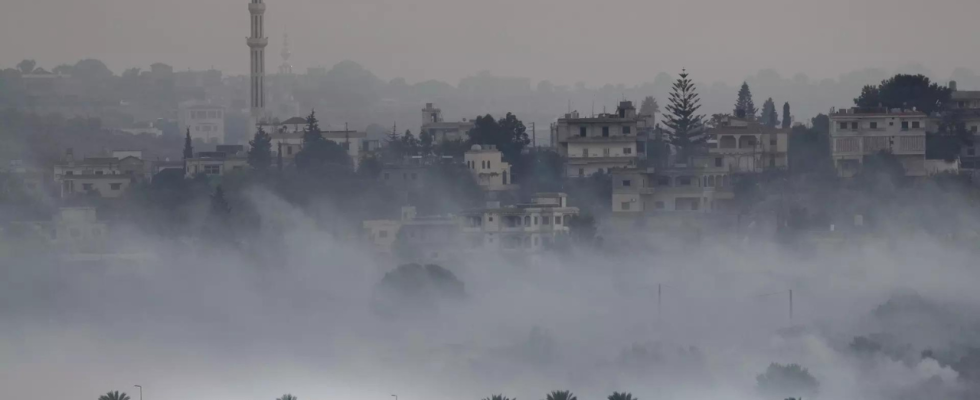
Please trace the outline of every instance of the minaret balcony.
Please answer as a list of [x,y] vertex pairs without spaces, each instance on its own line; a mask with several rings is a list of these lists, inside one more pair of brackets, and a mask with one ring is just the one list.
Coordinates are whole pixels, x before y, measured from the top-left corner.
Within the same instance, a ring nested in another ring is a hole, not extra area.
[[265,48],[268,44],[268,38],[247,38],[247,43],[249,47],[254,48]]
[[264,14],[266,10],[266,4],[262,3],[250,3],[248,7],[251,14],[255,15],[256,14]]

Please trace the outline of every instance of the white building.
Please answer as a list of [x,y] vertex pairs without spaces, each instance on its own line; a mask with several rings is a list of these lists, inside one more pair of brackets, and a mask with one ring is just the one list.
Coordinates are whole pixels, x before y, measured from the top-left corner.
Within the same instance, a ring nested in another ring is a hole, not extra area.
[[192,139],[198,139],[210,144],[224,144],[226,135],[224,114],[225,110],[223,107],[206,102],[200,101],[188,101],[180,103],[178,111],[178,127],[181,134],[189,131],[190,135]]
[[531,204],[526,204],[503,207],[496,205],[484,209],[465,212],[460,215],[464,246],[471,249],[487,249],[508,251],[531,252],[539,251],[554,243],[561,236],[569,233],[568,220],[580,213],[578,208],[568,206],[565,193],[538,193],[532,200]]
[[[753,121],[735,118],[729,118],[722,121],[721,125],[709,130],[708,155],[695,155],[695,164],[713,168],[723,168],[733,172],[761,172],[774,169],[788,169],[788,130],[768,127]],[[707,156],[709,160],[700,160]]]
[[467,140],[469,131],[473,129],[475,125],[473,121],[464,120],[460,122],[448,122],[444,121],[441,109],[434,107],[433,103],[427,103],[426,108],[422,110],[422,125],[420,133],[427,132],[433,136],[435,142],[439,143],[447,141],[463,141]]
[[866,157],[883,151],[893,154],[902,163],[907,176],[923,176],[927,174],[925,166],[926,144],[926,132],[930,119],[925,113],[913,110],[888,109],[864,110],[850,107],[850,109],[832,110],[830,114],[831,128],[831,155],[839,176],[852,177],[859,171]]
[[486,191],[498,191],[511,190],[515,188],[512,181],[512,176],[511,165],[503,160],[503,154],[492,145],[473,145],[471,149],[465,153],[464,158],[465,163],[473,174],[478,184]]
[[635,168],[646,153],[646,136],[640,133],[640,126],[646,119],[638,116],[632,102],[623,101],[613,114],[601,114],[591,117],[580,117],[578,112],[572,112],[559,119],[554,128],[560,154],[566,158],[566,177],[587,177],[599,172],[608,172],[614,169]]

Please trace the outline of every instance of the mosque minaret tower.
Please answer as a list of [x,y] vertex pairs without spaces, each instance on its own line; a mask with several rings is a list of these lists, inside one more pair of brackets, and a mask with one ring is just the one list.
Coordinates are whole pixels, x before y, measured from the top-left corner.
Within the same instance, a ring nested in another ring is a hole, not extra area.
[[266,117],[265,108],[265,49],[268,43],[268,39],[265,35],[264,28],[264,17],[266,6],[262,0],[251,0],[249,7],[251,18],[251,36],[246,40],[250,50],[250,91],[251,95],[250,99],[251,119],[254,127]]

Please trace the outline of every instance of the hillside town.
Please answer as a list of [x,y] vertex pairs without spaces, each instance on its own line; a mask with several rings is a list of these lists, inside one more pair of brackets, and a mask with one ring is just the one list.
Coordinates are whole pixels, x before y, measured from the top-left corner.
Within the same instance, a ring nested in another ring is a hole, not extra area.
[[[23,394],[46,381],[43,397],[70,392],[88,400],[170,399],[266,399],[331,398],[380,399],[453,399],[514,400],[544,393],[544,400],[637,400],[723,398],[744,400],[857,399],[879,400],[977,399],[980,388],[980,303],[976,289],[980,226],[980,75],[964,67],[933,72],[918,64],[859,70],[834,77],[782,76],[773,69],[730,79],[731,54],[752,58],[747,47],[684,50],[691,55],[637,85],[558,82],[477,72],[450,83],[426,77],[463,58],[496,71],[532,65],[524,51],[539,51],[509,17],[502,22],[462,5],[449,19],[426,14],[421,22],[394,4],[328,6],[371,29],[356,35],[314,13],[318,35],[365,41],[363,51],[329,53],[330,68],[295,58],[318,50],[301,21],[283,19],[267,29],[274,2],[250,0],[236,7],[239,40],[216,35],[205,44],[234,46],[241,69],[198,68],[218,58],[207,52],[152,52],[154,63],[115,70],[95,57],[61,65],[39,55],[0,67],[0,321],[0,398],[14,385]],[[599,46],[569,43],[550,31],[533,35],[569,58],[549,64],[556,77],[579,57],[615,60],[646,40],[615,31]],[[594,17],[572,2],[534,20],[550,28],[592,24]],[[382,78],[354,61],[379,53],[391,58],[389,68],[366,62],[382,76],[412,72],[424,79]],[[418,39],[382,22],[387,12],[422,26]],[[490,31],[501,36],[470,44],[454,41],[461,28]],[[628,60],[604,64],[598,78],[614,83]],[[132,5],[142,14],[118,23],[140,24],[159,11]],[[411,50],[430,64],[399,60]],[[194,16],[220,19],[199,9]]]

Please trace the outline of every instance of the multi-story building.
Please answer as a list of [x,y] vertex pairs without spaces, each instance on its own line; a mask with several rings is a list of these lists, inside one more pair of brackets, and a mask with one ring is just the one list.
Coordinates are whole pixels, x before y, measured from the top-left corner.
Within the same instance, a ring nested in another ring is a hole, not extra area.
[[951,95],[951,108],[958,113],[965,128],[973,134],[973,142],[969,145],[963,147],[960,154],[961,164],[961,168],[975,170],[980,168],[980,91],[960,91],[956,90],[956,82],[951,82],[950,86],[953,91]]
[[[729,204],[734,197],[732,171],[728,167],[706,162],[699,165],[676,165],[671,168],[656,170],[631,169],[614,171],[612,175],[613,192],[612,199],[612,209],[614,213],[622,216],[660,213],[665,212],[696,212],[705,213],[730,209]],[[709,158],[700,158],[705,161]]]
[[471,149],[465,153],[464,160],[467,167],[471,171],[479,185],[486,191],[498,191],[513,190],[515,186],[512,181],[511,165],[503,160],[503,154],[492,145],[473,145]]
[[185,160],[185,178],[192,178],[200,174],[212,177],[222,176],[237,171],[244,171],[248,166],[247,156],[244,147],[240,145],[218,145],[215,151],[209,152],[199,152],[192,158]]
[[632,102],[624,101],[619,104],[615,114],[601,114],[591,117],[580,117],[577,112],[572,112],[559,119],[554,128],[559,152],[566,160],[566,177],[587,177],[599,172],[608,172],[614,169],[636,168],[646,154],[646,135],[641,133],[639,128],[646,119],[638,116]]
[[830,111],[831,126],[831,155],[839,176],[852,177],[859,171],[866,157],[882,152],[891,153],[901,162],[907,176],[922,176],[928,174],[925,167],[926,151],[926,133],[930,118],[924,113],[916,110],[888,109],[866,109],[850,108]]
[[489,249],[509,251],[534,252],[553,244],[559,237],[569,232],[568,220],[580,213],[578,208],[568,206],[565,193],[540,193],[535,195],[530,204],[524,204],[502,207],[498,205],[491,205],[484,209],[463,212],[459,217],[463,236],[464,246],[473,249]]
[[426,132],[432,135],[436,143],[448,141],[464,141],[468,139],[468,132],[474,128],[474,122],[465,120],[458,122],[448,122],[444,121],[441,109],[434,107],[433,103],[427,103],[426,108],[421,111],[422,119],[422,126],[419,134]]
[[[726,169],[732,172],[761,172],[774,169],[788,169],[788,131],[784,129],[771,128],[755,122],[734,118],[726,118],[719,126],[709,130],[708,155],[695,155],[695,165],[703,165],[715,169],[719,168]],[[709,158],[705,162],[700,159],[705,157]]]
[[383,255],[397,254],[401,256],[427,261],[447,259],[473,251],[495,250],[530,253],[539,251],[554,243],[561,236],[569,233],[569,219],[579,214],[578,208],[567,206],[567,195],[560,193],[541,193],[534,196],[531,203],[504,207],[494,202],[485,208],[467,211],[457,215],[418,217],[414,207],[402,207],[400,220],[376,220],[364,222],[365,234],[376,252]]
[[72,150],[68,149],[63,162],[55,166],[53,176],[60,189],[60,194],[63,199],[79,195],[93,195],[106,198],[119,198],[131,184],[144,179],[148,177],[150,172],[146,164],[142,159],[142,152],[124,151],[114,152],[111,157],[93,157],[75,160]]
[[225,111],[223,107],[206,102],[198,101],[187,101],[180,103],[178,113],[178,127],[181,134],[189,132],[192,139],[197,139],[210,144],[224,144],[226,135],[224,117]]

